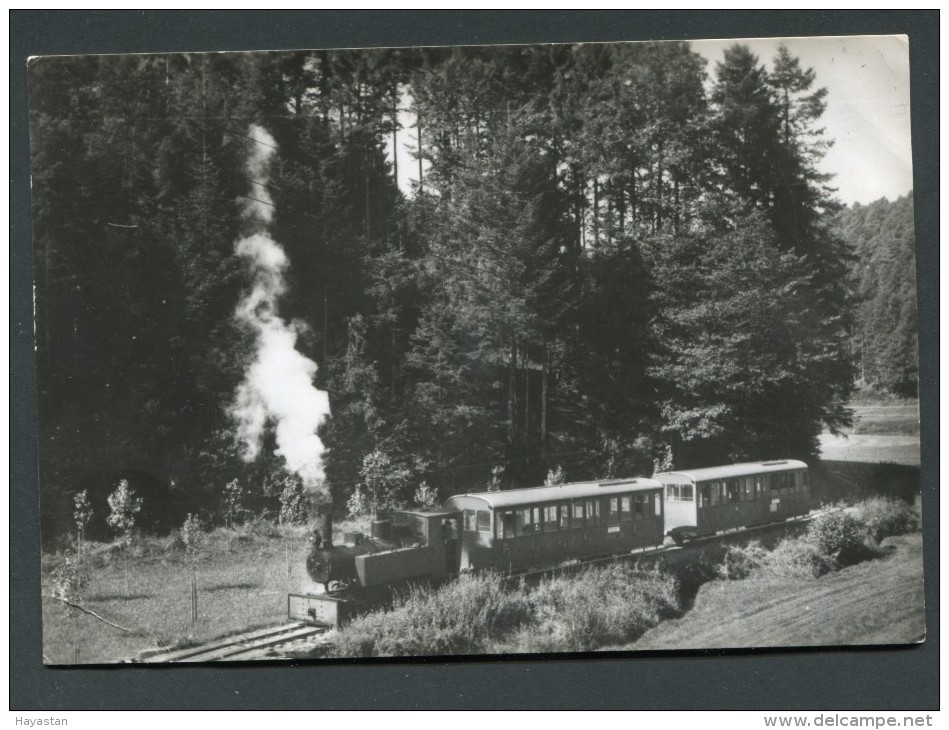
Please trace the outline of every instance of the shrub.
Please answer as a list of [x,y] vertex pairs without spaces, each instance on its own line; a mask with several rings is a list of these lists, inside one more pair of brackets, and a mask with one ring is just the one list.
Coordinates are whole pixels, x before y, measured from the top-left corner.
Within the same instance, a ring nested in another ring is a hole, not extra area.
[[282,525],[299,525],[306,524],[308,518],[307,511],[307,502],[302,481],[297,475],[288,475],[284,481],[283,488],[280,494],[280,507],[279,520]]
[[724,580],[743,580],[759,569],[765,564],[768,558],[768,553],[756,540],[745,546],[733,545],[728,546],[722,561],[717,567],[718,577]]
[[423,587],[414,587],[398,598],[390,611],[378,611],[356,619],[340,631],[332,653],[338,656],[375,656],[434,655],[480,653],[491,638],[505,636],[530,618],[531,608],[523,592],[507,590],[499,576],[489,573],[463,576],[436,590]]
[[246,511],[244,504],[245,491],[236,477],[224,485],[221,501],[221,512],[224,519],[226,551],[230,552],[231,546],[232,528],[245,519]]
[[866,532],[863,523],[841,505],[835,505],[827,508],[820,514],[815,517],[808,526],[805,540],[815,547],[822,555],[836,558],[842,553],[850,552],[859,550],[863,545]]
[[356,485],[347,501],[347,514],[350,519],[355,519],[369,515],[369,502],[359,485]]
[[836,569],[837,564],[834,558],[823,552],[812,542],[806,539],[789,539],[781,542],[775,549],[768,553],[766,561],[762,567],[762,571],[766,576],[786,579],[817,578]]
[[[359,472],[361,480],[357,486],[365,503],[364,510],[373,515],[383,514],[401,508],[408,500],[411,493],[410,488],[414,474],[413,469],[381,449],[377,449],[364,456]],[[360,513],[350,513],[355,515]]]
[[913,507],[901,500],[883,496],[878,496],[863,501],[854,506],[855,511],[864,525],[867,537],[875,543],[880,543],[885,537],[913,532],[919,529],[919,516]]
[[54,596],[65,603],[78,604],[82,602],[84,589],[89,581],[89,574],[81,554],[67,551],[63,557],[62,561],[54,570],[52,576],[53,587],[52,592]]
[[605,645],[629,642],[659,622],[664,616],[673,614],[679,607],[677,584],[672,577],[657,570],[643,571],[625,564],[614,564],[601,568],[588,569],[576,576],[560,577],[545,580],[530,595],[534,610],[534,623],[526,630],[535,637],[545,637],[540,643],[532,639],[512,647],[512,651],[583,651],[596,649]]
[[437,491],[431,487],[423,480],[416,489],[413,498],[415,505],[421,508],[429,508],[435,506],[437,502]]
[[565,483],[566,479],[562,466],[558,465],[548,470],[544,485],[561,485]]

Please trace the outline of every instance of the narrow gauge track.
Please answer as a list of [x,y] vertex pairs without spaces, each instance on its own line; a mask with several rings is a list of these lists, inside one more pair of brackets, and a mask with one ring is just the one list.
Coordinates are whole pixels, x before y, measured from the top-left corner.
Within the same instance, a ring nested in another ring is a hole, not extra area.
[[280,648],[327,632],[327,628],[295,622],[227,637],[210,643],[173,651],[157,653],[141,659],[139,663],[187,663],[229,661],[245,661],[280,658]]
[[[281,658],[280,648],[327,633],[328,627],[294,622],[228,637],[205,644],[178,650],[153,654],[138,661],[142,663],[192,663],[226,661],[248,661]],[[737,529],[693,540],[682,546],[666,546],[572,562],[543,569],[510,574],[505,577],[512,581],[533,581],[552,574],[568,574],[589,567],[619,561],[681,559],[698,550],[735,539],[743,539],[767,532],[781,532],[807,523],[821,512],[815,511],[803,517],[746,528]]]

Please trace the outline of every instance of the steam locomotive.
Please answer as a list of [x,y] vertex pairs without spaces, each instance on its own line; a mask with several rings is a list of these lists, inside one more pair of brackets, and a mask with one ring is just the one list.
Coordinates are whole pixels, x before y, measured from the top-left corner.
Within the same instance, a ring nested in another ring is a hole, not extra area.
[[291,594],[287,600],[290,619],[335,626],[384,599],[398,587],[417,582],[438,583],[467,570],[493,570],[511,575],[549,569],[596,558],[661,547],[669,537],[678,544],[716,533],[804,516],[811,509],[807,465],[800,461],[780,460],[657,473],[653,478],[620,479],[458,495],[449,498],[441,509],[397,511],[391,518],[374,521],[369,535],[346,534],[342,545],[333,545],[331,516],[323,514],[305,565],[310,578],[324,589],[322,593]]

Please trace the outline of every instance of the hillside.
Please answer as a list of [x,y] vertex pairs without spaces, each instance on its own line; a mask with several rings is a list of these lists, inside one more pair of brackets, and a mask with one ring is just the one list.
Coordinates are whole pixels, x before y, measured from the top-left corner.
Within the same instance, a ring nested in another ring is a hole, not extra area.
[[739,648],[826,645],[870,645],[882,643],[915,643],[925,636],[922,551],[922,537],[919,533],[887,539],[884,543],[892,552],[883,558],[863,563],[817,579],[788,582],[771,580],[713,581],[700,588],[693,608],[683,618],[662,623],[628,646],[611,648],[628,650],[702,648]]

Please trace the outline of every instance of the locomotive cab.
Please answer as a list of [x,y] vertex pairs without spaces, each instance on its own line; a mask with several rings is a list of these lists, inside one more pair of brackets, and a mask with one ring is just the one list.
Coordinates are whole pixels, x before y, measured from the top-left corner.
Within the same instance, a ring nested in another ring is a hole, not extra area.
[[459,553],[458,542],[461,514],[454,510],[435,509],[397,512],[392,517],[392,534],[403,546],[388,551],[370,552],[355,557],[355,569],[360,585],[368,587],[418,579],[438,580],[457,573],[459,569]]

